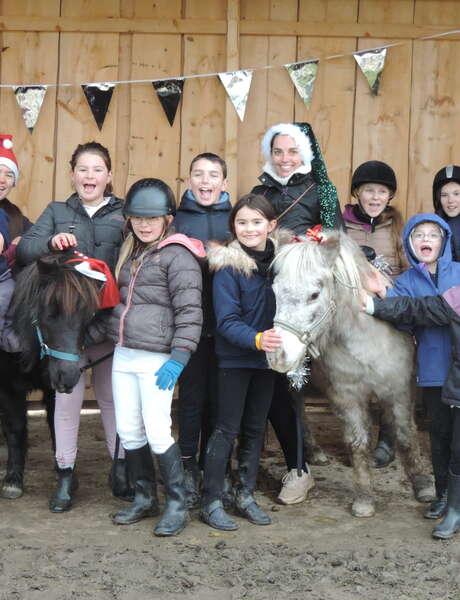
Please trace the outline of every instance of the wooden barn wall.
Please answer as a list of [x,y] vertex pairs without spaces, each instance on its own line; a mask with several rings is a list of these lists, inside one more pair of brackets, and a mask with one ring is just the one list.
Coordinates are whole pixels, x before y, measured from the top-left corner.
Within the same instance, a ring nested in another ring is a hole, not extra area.
[[[191,157],[205,150],[223,155],[229,163],[230,188],[233,197],[251,190],[261,169],[260,140],[267,127],[279,121],[310,121],[323,149],[331,178],[337,186],[342,204],[347,203],[351,171],[364,160],[381,159],[392,165],[397,173],[399,189],[396,202],[406,215],[431,208],[431,186],[433,175],[443,164],[460,163],[460,145],[457,140],[460,129],[460,36],[428,41],[417,41],[422,36],[460,28],[460,2],[453,0],[154,0],[0,0],[1,45],[0,74],[2,84],[74,83],[69,87],[50,86],[37,124],[32,134],[26,129],[10,87],[0,88],[1,132],[13,134],[21,172],[19,184],[10,197],[34,220],[50,200],[63,200],[70,192],[68,160],[76,144],[95,139],[111,149],[116,194],[123,196],[128,186],[139,177],[157,176],[165,179],[179,194],[184,191]],[[101,133],[98,129],[79,85],[83,82],[158,78],[208,73],[269,65],[282,68],[255,70],[244,122],[240,123],[217,77],[187,79],[174,127],[170,126],[150,83],[117,86]],[[389,49],[379,95],[374,98],[351,56],[320,62],[312,105],[308,110],[298,96],[282,64],[300,60],[335,55],[393,42],[405,42],[400,46]]]

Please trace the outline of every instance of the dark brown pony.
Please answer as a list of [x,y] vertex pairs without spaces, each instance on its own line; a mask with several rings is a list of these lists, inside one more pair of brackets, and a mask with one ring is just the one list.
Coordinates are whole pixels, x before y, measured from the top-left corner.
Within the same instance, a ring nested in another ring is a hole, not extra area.
[[81,274],[74,268],[75,263],[68,263],[69,256],[60,253],[45,256],[23,269],[16,277],[16,284],[11,306],[14,330],[20,341],[22,349],[21,353],[8,353],[0,350],[0,418],[8,449],[8,458],[6,472],[0,491],[0,496],[6,498],[17,498],[22,495],[24,467],[27,447],[27,394],[34,389],[42,390],[54,446],[53,416],[54,412],[54,390],[69,393],[77,383],[81,373],[78,360],[87,328],[94,316],[99,303],[98,294],[100,283]]

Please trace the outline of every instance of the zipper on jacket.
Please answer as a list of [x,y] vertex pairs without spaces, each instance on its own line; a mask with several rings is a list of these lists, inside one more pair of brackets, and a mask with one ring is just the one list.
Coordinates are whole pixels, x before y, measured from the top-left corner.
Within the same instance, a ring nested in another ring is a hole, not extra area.
[[126,306],[122,313],[120,317],[119,334],[119,345],[123,347],[124,329],[124,321],[131,304],[134,286],[137,276],[142,265],[142,261],[137,268],[131,280],[128,288],[128,292]]

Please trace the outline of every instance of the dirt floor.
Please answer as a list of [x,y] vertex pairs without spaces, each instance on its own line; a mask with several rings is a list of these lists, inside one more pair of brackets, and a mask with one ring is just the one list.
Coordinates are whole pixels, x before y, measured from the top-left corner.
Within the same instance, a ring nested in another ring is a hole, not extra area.
[[[263,459],[258,497],[261,505],[268,510],[273,521],[272,526],[256,527],[238,518],[240,530],[230,533],[219,533],[202,524],[194,511],[190,524],[179,537],[170,539],[153,538],[151,518],[125,528],[112,525],[108,515],[122,504],[111,497],[107,484],[109,466],[98,415],[82,415],[79,466],[80,486],[73,511],[54,516],[47,509],[48,497],[54,483],[51,456],[44,417],[30,417],[30,446],[25,495],[17,501],[0,500],[0,600],[66,600],[70,599],[115,600],[175,600],[181,598],[197,600],[267,600],[275,599],[300,600],[378,600],[460,599],[460,534],[451,541],[434,541],[430,536],[433,523],[422,518],[422,506],[413,500],[409,486],[397,463],[374,473],[379,499],[377,515],[370,519],[356,519],[350,515],[351,477],[336,420],[331,415],[317,414],[312,416],[318,436],[331,459],[331,465],[313,468],[317,484],[308,500],[300,505],[285,507],[276,504],[275,499],[283,469],[282,458],[270,440]],[[0,447],[0,477],[5,460],[4,448]],[[426,451],[426,432],[421,437]]]

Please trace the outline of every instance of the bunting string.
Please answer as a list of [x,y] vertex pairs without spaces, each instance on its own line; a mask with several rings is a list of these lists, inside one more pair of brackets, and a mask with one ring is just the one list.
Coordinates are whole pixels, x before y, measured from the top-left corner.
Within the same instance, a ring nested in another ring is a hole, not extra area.
[[[68,82],[50,83],[4,83],[0,84],[0,88],[23,87],[35,87],[39,86],[48,87],[98,86],[111,84],[116,85],[140,83],[147,83],[167,81],[174,79],[190,79],[216,77],[226,71],[219,71],[210,73],[187,75],[170,76],[162,78],[119,80],[84,82],[72,83]],[[396,42],[384,45],[323,57],[324,58],[312,57],[306,58],[300,61],[288,63],[289,65],[293,65],[316,61],[320,62],[354,55],[358,52],[361,53],[370,52],[387,48],[401,46],[413,41],[422,41],[445,37],[451,35],[460,34],[460,30],[451,30],[444,32],[400,42]],[[253,72],[258,71],[276,69],[287,66],[284,64],[282,65],[267,65],[260,67],[248,67],[243,70]]]
[[[272,70],[285,67],[299,95],[308,109],[311,105],[319,62],[353,56],[358,66],[368,83],[372,94],[378,95],[381,77],[384,69],[387,49],[405,45],[410,42],[407,40],[374,47],[318,58],[311,58],[282,65],[270,65],[230,71],[157,78],[75,83],[23,84],[0,84],[0,88],[11,88],[14,93],[25,124],[31,135],[37,122],[47,89],[51,87],[81,87],[99,130],[103,127],[113,93],[117,85],[141,83],[148,83],[152,84],[169,123],[172,128],[183,92],[185,81],[191,79],[217,77],[219,78],[240,120],[244,121],[245,113],[254,71]],[[414,40],[431,40],[459,33],[460,30],[452,30],[418,38]]]

